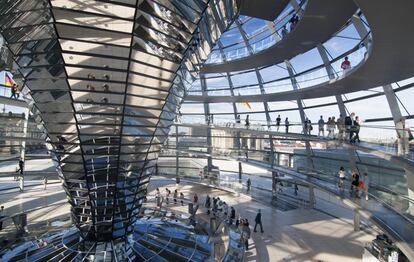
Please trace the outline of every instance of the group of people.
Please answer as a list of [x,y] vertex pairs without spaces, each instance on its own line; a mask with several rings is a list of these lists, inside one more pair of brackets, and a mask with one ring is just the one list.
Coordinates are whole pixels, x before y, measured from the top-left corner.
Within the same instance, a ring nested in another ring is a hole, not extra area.
[[[247,218],[242,218],[240,214],[236,220],[236,211],[233,206],[229,207],[229,205],[219,197],[210,197],[210,195],[207,195],[205,201],[204,206],[207,210],[207,214],[212,215],[223,220],[227,221],[229,226],[233,226],[234,222],[236,230],[238,230],[241,235],[240,241],[245,245],[246,251],[248,248],[248,241],[250,237],[251,233],[249,222]],[[262,214],[260,208],[256,214],[255,221],[254,232],[257,232],[257,227],[260,226],[261,233],[264,233],[262,221]]]
[[[343,117],[342,113],[337,120],[334,116],[328,118],[326,122],[321,114],[318,124],[318,136],[325,136],[325,125],[328,132],[327,137],[333,139],[337,138],[340,140],[347,140],[352,143],[360,142],[359,134],[361,122],[358,116],[355,115],[355,113],[351,113],[349,116]],[[338,129],[338,133],[336,137],[335,133],[335,129]]]
[[[353,197],[360,198],[363,191],[365,194],[365,198],[368,202],[369,195],[368,193],[369,185],[369,180],[368,173],[363,173],[363,179],[361,179],[358,170],[354,169],[351,173],[350,180],[351,180],[350,193],[351,197]],[[341,166],[338,172],[339,180],[338,187],[341,192],[344,192],[345,188],[345,182],[347,179],[347,175],[344,167]]]
[[157,207],[160,207],[161,209],[162,204],[164,201],[165,199],[166,204],[169,204],[170,202],[171,197],[172,195],[172,197],[174,204],[177,204],[179,199],[182,206],[184,205],[184,196],[183,192],[178,193],[178,189],[175,189],[173,194],[171,195],[171,189],[165,188],[165,196],[162,195],[159,188],[157,186],[156,190],[155,199],[156,199]]

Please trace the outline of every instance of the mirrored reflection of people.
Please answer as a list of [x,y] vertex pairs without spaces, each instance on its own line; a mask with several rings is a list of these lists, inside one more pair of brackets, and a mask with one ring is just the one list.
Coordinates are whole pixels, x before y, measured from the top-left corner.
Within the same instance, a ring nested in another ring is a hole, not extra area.
[[285,122],[285,133],[288,133],[289,131],[289,127],[290,123],[289,122],[288,117],[286,117]]
[[401,117],[399,122],[397,122],[396,126],[398,139],[397,140],[398,145],[397,150],[398,156],[406,156],[408,155],[410,150],[409,143],[410,139],[412,139],[412,135],[408,124],[406,121],[405,117]]
[[48,189],[47,188],[48,179],[47,176],[44,176],[43,179],[44,190]]
[[11,94],[10,98],[18,99],[19,97],[18,88],[17,84],[13,84],[11,88]]
[[0,209],[0,231],[2,230],[3,224],[2,218],[6,217],[5,216],[4,206],[1,206]]
[[247,192],[250,192],[251,186],[251,181],[249,177],[246,183],[247,188]]
[[247,114],[245,121],[245,127],[248,129],[250,126],[249,114],[248,116]]
[[24,162],[22,158],[20,158],[19,161],[18,166],[19,164],[19,168],[18,171],[20,174],[20,176],[22,176],[24,172]]

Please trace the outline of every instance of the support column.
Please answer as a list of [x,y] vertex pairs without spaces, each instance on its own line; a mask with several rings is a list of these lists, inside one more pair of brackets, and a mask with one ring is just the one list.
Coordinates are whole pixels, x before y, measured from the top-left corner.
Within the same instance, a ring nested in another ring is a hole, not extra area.
[[[207,144],[207,151],[208,155],[207,160],[207,171],[210,172],[212,168],[212,148],[211,129],[209,125],[207,128],[206,134],[207,136],[206,140]],[[207,96],[207,87],[205,78],[204,74],[200,74],[200,82],[203,96]],[[204,103],[205,119],[207,123],[207,118],[211,117],[210,116],[210,114],[209,103],[206,102]]]
[[351,20],[357,31],[361,39],[364,39],[363,44],[364,42],[365,47],[368,48],[369,42],[369,38],[367,37],[368,31],[364,24],[364,23],[358,15],[354,14],[351,19]]
[[310,184],[309,185],[309,208],[313,208],[311,209],[315,208],[315,201],[314,186]]
[[[390,109],[393,119],[395,125],[399,122],[402,116],[403,116],[400,109],[395,93],[390,83],[387,85],[383,86],[383,89],[390,108]],[[403,165],[404,170],[406,175],[407,184],[408,196],[410,199],[414,199],[414,172],[410,171],[413,169],[408,168]],[[410,214],[414,214],[414,204],[410,201],[408,211]]]
[[179,150],[178,146],[179,142],[178,135],[178,125],[175,125],[175,129],[176,139],[175,138],[176,145],[176,166],[175,164],[176,168],[176,181],[177,181],[181,180],[179,178],[179,153],[178,149]]
[[356,232],[360,231],[360,221],[361,217],[359,209],[357,209],[357,208],[353,210],[353,214],[354,226],[354,231]]
[[[292,85],[294,90],[298,90],[299,88],[298,84],[296,80],[294,70],[293,72],[293,67],[290,62],[286,60],[285,62],[290,78]],[[306,129],[305,131],[303,122],[304,123],[306,118],[305,115],[302,102],[300,99],[297,99],[298,110],[299,110],[301,121],[303,133],[306,134]],[[310,142],[306,140],[305,142],[306,150],[307,157],[308,167],[314,168],[314,165],[312,159],[312,155]]]

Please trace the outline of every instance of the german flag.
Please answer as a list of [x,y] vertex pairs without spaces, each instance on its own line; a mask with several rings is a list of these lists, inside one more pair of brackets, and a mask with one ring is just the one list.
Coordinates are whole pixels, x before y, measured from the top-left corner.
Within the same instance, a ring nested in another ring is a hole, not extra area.
[[[252,108],[249,102],[245,101],[244,102],[240,102],[240,104],[250,109],[251,111]],[[240,93],[237,95],[241,96]]]
[[11,76],[6,72],[5,71],[4,84],[7,87],[12,87],[15,82]]

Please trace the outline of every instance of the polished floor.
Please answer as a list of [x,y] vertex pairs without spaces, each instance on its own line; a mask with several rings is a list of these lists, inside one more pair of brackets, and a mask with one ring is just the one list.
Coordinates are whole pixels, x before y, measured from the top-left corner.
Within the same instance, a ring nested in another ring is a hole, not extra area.
[[[183,182],[176,188],[190,200],[196,191],[202,203],[206,194],[213,196],[218,196],[236,209],[236,213],[249,219],[252,231],[252,236],[245,261],[361,261],[364,243],[369,242],[375,237],[363,231],[354,232],[352,222],[349,218],[339,219],[312,209],[298,209],[287,211],[280,211],[273,207],[255,201],[250,196],[217,189],[203,185]],[[34,233],[60,226],[68,222],[69,206],[65,202],[65,195],[59,184],[48,186],[46,191],[40,186],[34,187],[22,193],[16,192],[0,195],[1,204],[5,206],[7,215],[28,210],[32,210],[41,205],[49,205],[48,207],[30,212],[28,216],[28,230]],[[165,185],[172,191],[177,187],[171,181],[154,178],[149,189],[149,200],[155,196],[155,187],[160,187],[161,193],[165,194]],[[262,209],[264,233],[253,233],[254,218],[258,209]],[[187,206],[174,205],[171,195],[170,205],[164,205],[165,208],[182,212],[187,212]],[[14,227],[10,223],[6,223],[6,229],[0,232],[0,239],[11,233]],[[202,207],[197,214],[202,220],[209,220]]]

